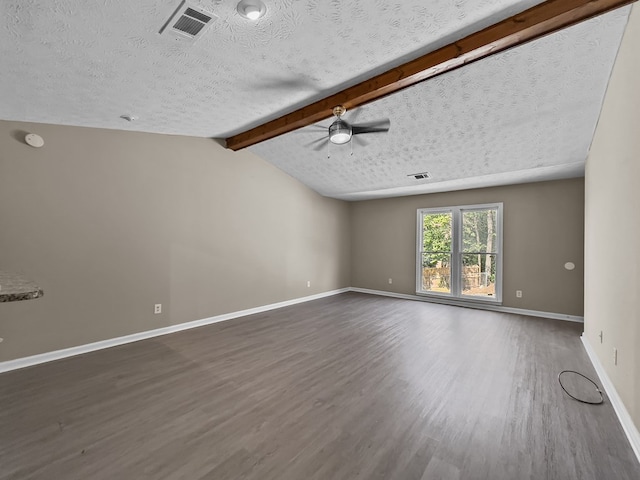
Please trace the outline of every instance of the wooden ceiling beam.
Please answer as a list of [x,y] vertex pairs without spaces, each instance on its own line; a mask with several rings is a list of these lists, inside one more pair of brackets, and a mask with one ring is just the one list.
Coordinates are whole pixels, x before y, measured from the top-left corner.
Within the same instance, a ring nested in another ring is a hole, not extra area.
[[226,139],[227,148],[238,150],[332,117],[332,108],[341,104],[348,109],[352,109],[436,76],[513,47],[515,47],[632,3],[637,0],[549,0],[457,41],[339,92],[271,121]]

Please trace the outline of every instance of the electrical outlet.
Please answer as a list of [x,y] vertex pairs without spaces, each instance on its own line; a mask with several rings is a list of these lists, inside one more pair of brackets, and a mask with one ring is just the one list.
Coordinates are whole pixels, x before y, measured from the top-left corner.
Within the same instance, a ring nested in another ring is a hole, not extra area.
[[309,281],[307,281],[307,287],[310,288],[311,286],[311,282]]
[[618,361],[618,352],[617,348],[613,348],[613,355],[614,365],[617,365]]
[[155,304],[154,309],[154,314],[158,314],[162,313],[162,305],[160,304]]
[[388,279],[388,284],[392,284],[393,283],[393,279],[391,278]]
[[2,343],[4,339],[0,337],[0,343]]
[[516,290],[516,297],[518,298],[522,298],[523,294],[522,290]]

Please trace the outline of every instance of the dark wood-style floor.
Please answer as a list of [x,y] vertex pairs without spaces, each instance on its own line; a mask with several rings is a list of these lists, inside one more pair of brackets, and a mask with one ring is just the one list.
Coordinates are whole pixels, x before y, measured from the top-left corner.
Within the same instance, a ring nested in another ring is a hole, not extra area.
[[577,403],[563,394],[555,377],[561,369],[575,369],[597,379],[580,343],[580,324],[350,293],[0,375],[0,479],[95,480],[190,479],[323,480],[346,479],[548,479],[640,479],[640,468],[610,405],[592,406]]

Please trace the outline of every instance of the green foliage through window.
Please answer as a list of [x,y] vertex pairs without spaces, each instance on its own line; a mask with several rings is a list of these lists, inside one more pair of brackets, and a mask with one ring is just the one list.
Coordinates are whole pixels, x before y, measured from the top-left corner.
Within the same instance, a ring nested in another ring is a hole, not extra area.
[[452,240],[451,213],[438,213],[432,214],[424,215],[423,220],[423,257],[423,267],[431,267],[448,266],[450,262],[450,255],[452,247],[451,242]]
[[496,225],[497,209],[483,209],[481,210],[467,210],[462,212],[462,239],[463,243],[462,250],[464,252],[476,253],[462,256],[464,266],[479,266],[481,271],[487,273],[487,279],[484,281],[495,282],[495,263],[489,253],[496,252],[497,242],[497,230]]

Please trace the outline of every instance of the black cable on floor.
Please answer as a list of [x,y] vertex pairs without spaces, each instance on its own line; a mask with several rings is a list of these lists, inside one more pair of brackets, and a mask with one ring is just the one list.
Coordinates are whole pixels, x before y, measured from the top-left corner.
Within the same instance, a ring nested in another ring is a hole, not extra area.
[[[558,375],[558,380],[563,391],[569,396],[573,399],[579,402],[592,405],[598,405],[604,403],[604,397],[602,392],[597,384],[592,380],[586,376],[578,372],[571,370],[562,370]],[[580,399],[574,396],[566,390],[562,382],[561,376],[566,373],[573,373],[578,375],[584,378],[593,384],[600,395],[600,400],[595,402]]]

